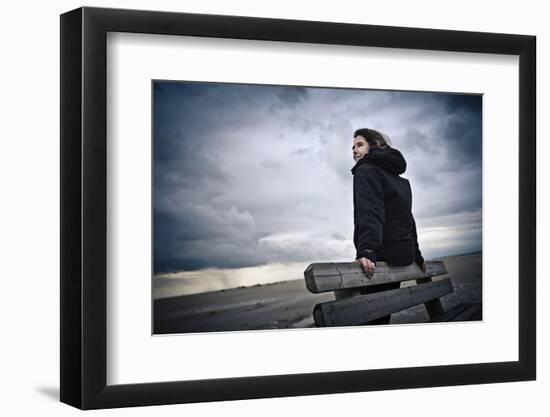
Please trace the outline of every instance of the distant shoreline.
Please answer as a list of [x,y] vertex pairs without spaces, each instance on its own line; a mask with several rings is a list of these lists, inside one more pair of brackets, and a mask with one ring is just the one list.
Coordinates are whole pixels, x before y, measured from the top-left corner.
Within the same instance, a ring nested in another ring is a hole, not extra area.
[[461,253],[447,255],[431,258],[429,259],[432,260],[438,260],[452,257],[467,256],[478,255],[482,255],[482,251],[481,250],[479,251],[475,251],[471,252]]
[[[236,281],[231,282],[227,280],[221,281],[215,277],[207,277],[208,283],[203,276],[200,280],[200,289],[195,286],[199,280],[191,278],[153,278],[153,300],[163,300],[194,295],[223,292],[240,289],[268,286],[281,283],[299,280],[303,280],[303,271],[307,266],[305,263],[302,269],[289,273],[289,278],[270,281],[257,282],[245,281],[240,282]],[[445,260],[454,258],[478,256],[482,257],[482,251],[479,251],[439,257],[429,258],[428,261],[433,260]]]
[[[462,253],[458,253],[448,254],[440,256],[428,258],[427,260],[437,260],[451,257],[466,256],[477,255],[481,255],[483,251],[481,249],[480,251],[466,252]],[[154,273],[152,277],[156,277],[165,276],[163,275],[181,272],[192,272],[190,271],[173,271],[171,272],[164,272]],[[314,261],[310,263],[314,263],[318,261]],[[334,261],[337,262],[343,262],[341,261]],[[195,271],[201,271],[199,270],[201,269],[197,270]],[[331,262],[329,261],[324,261],[327,262]],[[261,266],[265,266],[263,265],[258,265]],[[294,262],[292,263],[296,263],[298,262]]]

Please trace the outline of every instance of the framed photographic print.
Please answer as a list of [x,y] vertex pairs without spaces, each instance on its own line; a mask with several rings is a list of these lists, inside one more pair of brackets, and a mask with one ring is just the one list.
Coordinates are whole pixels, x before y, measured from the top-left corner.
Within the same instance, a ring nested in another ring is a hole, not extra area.
[[[228,16],[91,8],[82,8],[61,15],[61,401],[85,409],[531,380],[536,376],[535,258],[535,37],[529,36]],[[360,349],[370,345],[368,357]]]

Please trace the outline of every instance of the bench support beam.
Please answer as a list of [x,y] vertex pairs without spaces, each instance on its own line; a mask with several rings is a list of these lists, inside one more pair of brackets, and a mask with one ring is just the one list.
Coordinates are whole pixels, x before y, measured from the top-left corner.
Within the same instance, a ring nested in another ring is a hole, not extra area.
[[314,309],[314,317],[317,327],[330,326],[359,325],[368,323],[421,303],[425,303],[452,292],[453,290],[450,280],[447,278],[442,280],[404,288],[393,289],[369,294],[365,294],[316,305]]
[[[436,317],[441,316],[445,313],[445,311],[440,300],[441,299],[435,299],[424,303],[428,315],[431,321]],[[418,285],[426,283],[433,282],[432,276],[425,278],[416,279],[417,286]]]

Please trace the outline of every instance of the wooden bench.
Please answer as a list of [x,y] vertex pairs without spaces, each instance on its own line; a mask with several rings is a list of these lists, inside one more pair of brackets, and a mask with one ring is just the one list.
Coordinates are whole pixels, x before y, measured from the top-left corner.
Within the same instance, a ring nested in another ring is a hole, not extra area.
[[[369,280],[358,262],[338,263],[313,263],[304,272],[307,289],[313,293],[334,291],[335,300],[315,305],[313,313],[316,327],[357,325],[366,324],[389,324],[391,314],[424,303],[431,322],[448,321],[481,320],[481,304],[477,303],[459,305],[445,312],[439,298],[453,292],[453,287],[449,277],[433,281],[433,277],[448,274],[443,261],[431,261],[426,263],[425,273],[415,264],[407,266],[390,266],[383,262],[378,262],[373,277]],[[417,285],[400,288],[402,282],[415,280]]]

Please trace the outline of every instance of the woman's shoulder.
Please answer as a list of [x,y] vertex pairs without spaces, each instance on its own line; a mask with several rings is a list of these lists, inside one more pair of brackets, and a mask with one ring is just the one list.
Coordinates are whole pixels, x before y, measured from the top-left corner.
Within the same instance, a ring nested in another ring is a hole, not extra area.
[[379,179],[384,175],[384,171],[381,167],[369,162],[366,162],[361,164],[357,164],[354,168],[353,173],[355,176],[364,177],[369,177]]

